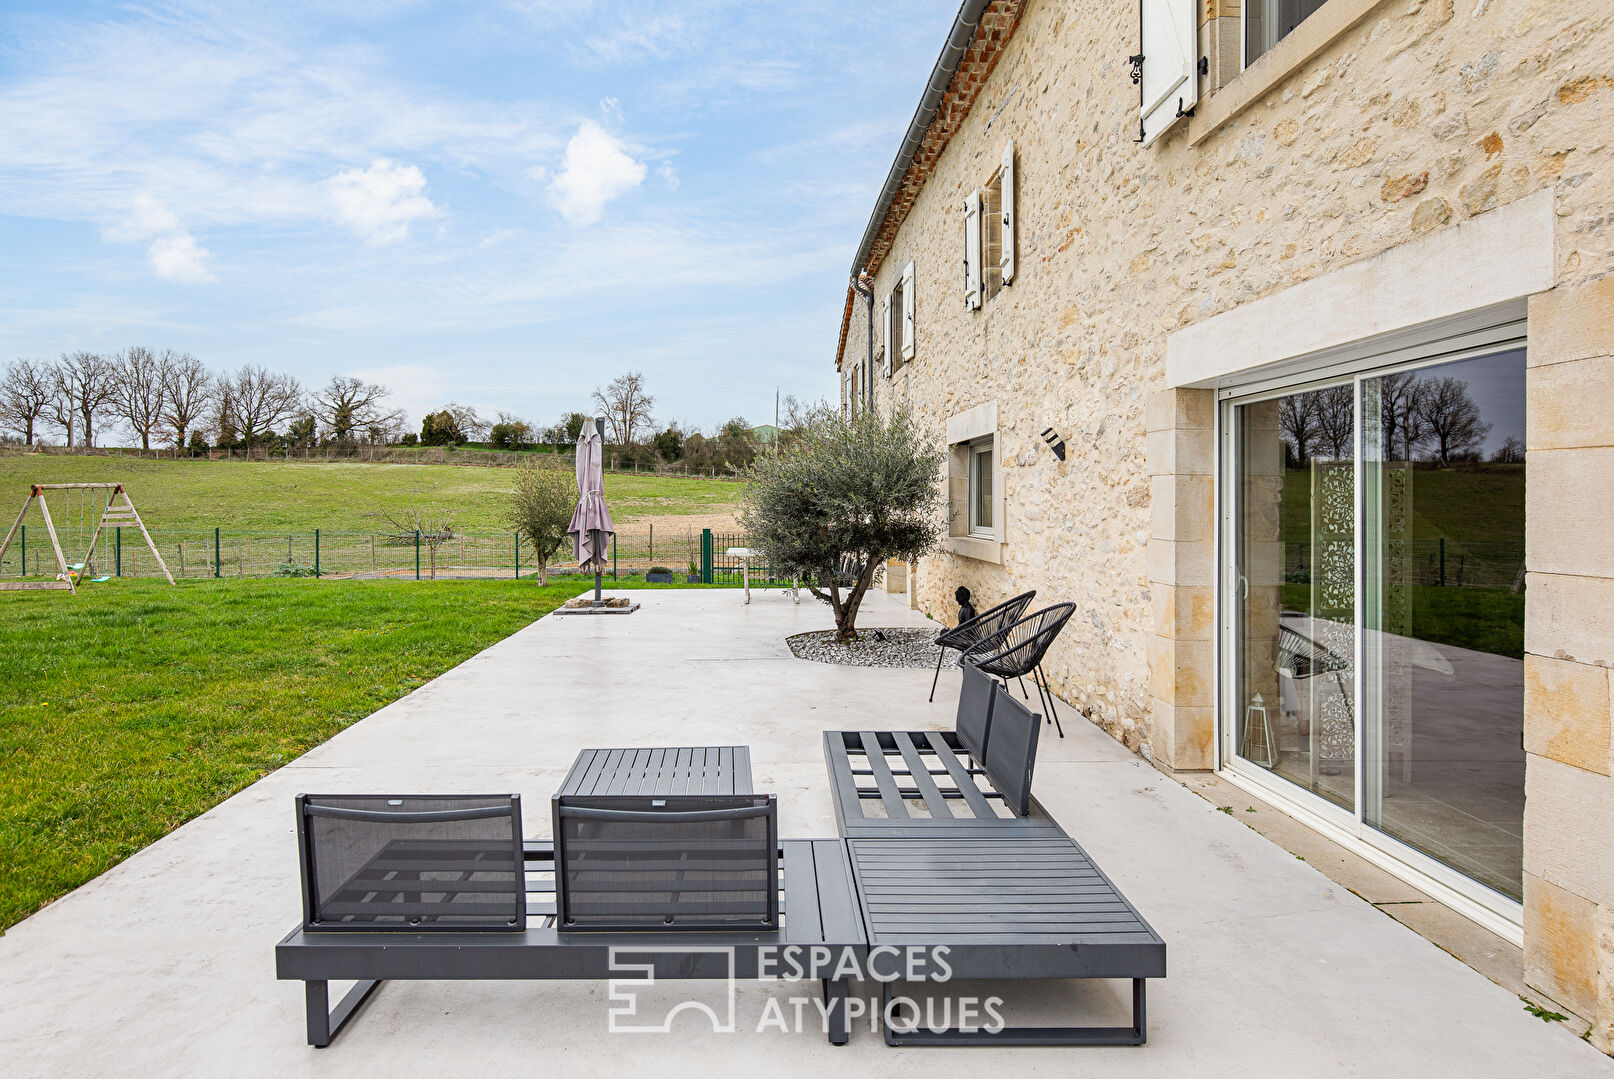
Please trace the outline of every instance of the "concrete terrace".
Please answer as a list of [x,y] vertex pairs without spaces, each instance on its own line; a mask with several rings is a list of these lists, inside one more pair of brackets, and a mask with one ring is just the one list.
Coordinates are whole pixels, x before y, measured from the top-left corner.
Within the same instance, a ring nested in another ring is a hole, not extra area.
[[[274,980],[273,945],[300,917],[292,794],[303,791],[520,791],[529,835],[548,834],[548,799],[581,747],[749,743],[758,791],[778,793],[784,836],[832,836],[836,832],[818,736],[825,727],[950,727],[958,674],[945,674],[936,705],[925,702],[931,672],[838,668],[793,659],[783,637],[828,625],[827,611],[809,599],[797,607],[779,593],[759,593],[748,608],[734,591],[642,593],[644,609],[628,618],[544,618],[344,732],[0,937],[0,1058],[7,1076],[102,1074],[450,1075],[512,1068],[516,1074],[617,1074],[653,1059],[657,1075],[943,1072],[1055,1074],[1091,1069],[1122,1076],[1353,1074],[1381,1076],[1614,1075],[1614,1064],[1565,1029],[1525,1013],[1518,999],[1071,715],[1065,740],[1044,740],[1036,783],[1039,796],[1168,940],[1170,977],[1150,984],[1148,1045],[1140,1049],[891,1049],[861,1020],[848,1047],[831,1048],[820,1033],[755,1032],[767,996],[805,995],[817,986],[741,983],[737,1034],[607,1035],[604,983],[387,983],[327,1051],[304,1045],[301,984]],[[995,983],[1011,1022],[1123,1022],[1126,984]],[[873,595],[860,621],[867,627],[925,624],[897,599]],[[711,983],[675,985],[666,999],[708,998]]]

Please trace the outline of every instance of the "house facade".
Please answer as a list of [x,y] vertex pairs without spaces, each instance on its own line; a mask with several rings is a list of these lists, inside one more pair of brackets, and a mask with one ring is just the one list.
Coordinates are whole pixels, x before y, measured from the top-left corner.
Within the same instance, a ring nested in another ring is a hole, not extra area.
[[1220,773],[1523,948],[1525,981],[1540,994],[1591,1022],[1595,1044],[1614,1052],[1614,752],[1610,736],[1614,622],[1614,5],[1590,0],[966,0],[859,245],[835,351],[844,408],[908,406],[946,454],[951,534],[909,574],[912,601],[949,624],[961,583],[981,609],[1028,589],[1078,608],[1044,665],[1059,698],[1164,770]]

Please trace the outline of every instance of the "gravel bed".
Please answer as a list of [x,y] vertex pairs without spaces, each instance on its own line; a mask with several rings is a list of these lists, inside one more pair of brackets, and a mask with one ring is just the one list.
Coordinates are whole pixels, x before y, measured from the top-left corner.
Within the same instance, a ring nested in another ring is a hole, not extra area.
[[934,640],[937,630],[922,628],[864,628],[859,631],[861,639],[844,645],[835,643],[833,629],[799,634],[787,638],[787,642],[794,656],[805,660],[854,666],[894,668],[923,668],[936,666],[939,649]]

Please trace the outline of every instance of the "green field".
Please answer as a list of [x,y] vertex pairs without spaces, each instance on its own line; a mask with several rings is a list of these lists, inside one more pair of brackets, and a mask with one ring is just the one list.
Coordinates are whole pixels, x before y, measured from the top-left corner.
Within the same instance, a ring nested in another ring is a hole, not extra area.
[[125,580],[76,598],[58,592],[8,593],[0,651],[0,930],[19,920],[353,723],[525,625],[581,591],[577,580],[540,588],[530,581],[328,582],[305,580],[192,581],[173,587],[151,580]]
[[[505,531],[504,502],[511,489],[510,469],[451,465],[173,460],[9,454],[0,456],[0,513],[9,514],[0,528],[7,527],[32,483],[123,482],[147,524],[154,531],[314,529],[361,531],[377,527],[379,512],[430,506],[453,507],[459,531]],[[724,513],[739,499],[740,484],[723,480],[612,473],[606,476],[606,496],[615,521],[624,524],[643,517]],[[60,493],[52,496],[52,515],[58,514]]]

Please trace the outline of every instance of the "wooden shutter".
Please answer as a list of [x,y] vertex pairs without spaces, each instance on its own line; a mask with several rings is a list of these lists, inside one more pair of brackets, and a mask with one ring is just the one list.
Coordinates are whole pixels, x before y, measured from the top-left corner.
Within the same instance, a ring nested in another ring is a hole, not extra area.
[[887,372],[889,375],[893,351],[893,319],[892,296],[896,293],[894,288],[883,300],[880,320],[881,338],[881,354],[885,363]]
[[1142,141],[1147,146],[1194,108],[1198,98],[1197,64],[1196,0],[1141,0],[1141,104],[1140,117]]
[[1007,285],[1012,281],[1015,270],[1015,241],[1014,237],[1015,191],[1014,142],[1010,140],[1003,148],[999,177],[999,194],[1001,231],[1000,236],[1000,254],[999,263],[1001,284]]
[[915,271],[914,263],[910,261],[904,268],[902,275],[902,322],[901,357],[903,361],[911,361],[915,353],[915,287],[914,283]]
[[964,285],[964,300],[968,309],[978,309],[982,303],[981,215],[982,197],[980,190],[974,190],[968,197],[965,204]]

